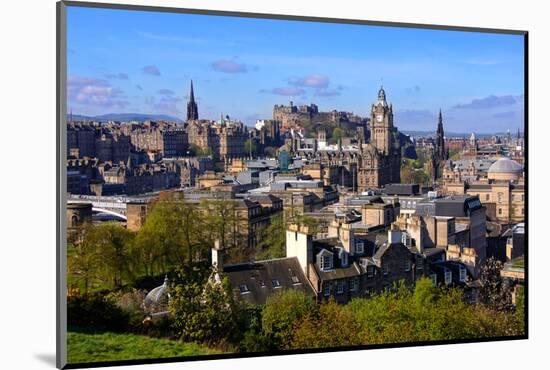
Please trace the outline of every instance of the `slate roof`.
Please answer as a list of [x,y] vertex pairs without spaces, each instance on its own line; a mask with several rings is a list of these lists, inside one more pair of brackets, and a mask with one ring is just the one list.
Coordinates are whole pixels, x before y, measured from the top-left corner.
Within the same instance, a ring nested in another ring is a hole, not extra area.
[[231,265],[225,265],[223,269],[223,274],[229,278],[231,286],[239,298],[253,305],[265,304],[268,298],[277,292],[289,289],[293,289],[301,291],[309,295],[315,295],[314,291],[302,270],[296,257],[275,259]]
[[317,264],[313,264],[316,272],[320,279],[325,280],[332,280],[337,279],[348,278],[358,276],[361,274],[361,270],[357,264],[350,261],[349,267],[338,267],[331,270],[320,270]]

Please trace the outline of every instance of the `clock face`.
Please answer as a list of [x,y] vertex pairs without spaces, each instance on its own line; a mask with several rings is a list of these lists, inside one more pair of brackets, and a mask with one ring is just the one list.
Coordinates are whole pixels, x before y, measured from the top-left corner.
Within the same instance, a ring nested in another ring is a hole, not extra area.
[[379,115],[376,116],[377,123],[378,122],[382,122],[383,118],[383,116],[379,114]]

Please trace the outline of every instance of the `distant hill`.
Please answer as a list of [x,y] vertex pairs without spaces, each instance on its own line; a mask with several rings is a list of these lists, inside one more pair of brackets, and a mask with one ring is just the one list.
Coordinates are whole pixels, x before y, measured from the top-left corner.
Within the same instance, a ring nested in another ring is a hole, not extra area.
[[[182,120],[178,118],[172,116],[160,114],[153,114],[131,113],[110,113],[102,115],[94,116],[87,116],[83,115],[73,114],[73,120],[84,121],[82,120],[103,122],[110,121],[138,121],[140,122],[150,120],[160,120],[178,122],[182,122]],[[67,117],[69,118],[69,114]]]
[[[435,137],[435,131],[421,131],[399,130],[404,134],[413,137],[426,137],[430,136]],[[502,137],[508,134],[504,132],[488,133],[475,133],[475,134],[477,138],[489,138],[493,136],[497,136]],[[469,139],[471,133],[444,132],[446,137],[463,137]],[[511,132],[512,137],[516,137],[517,133]],[[521,134],[523,135],[523,131]]]

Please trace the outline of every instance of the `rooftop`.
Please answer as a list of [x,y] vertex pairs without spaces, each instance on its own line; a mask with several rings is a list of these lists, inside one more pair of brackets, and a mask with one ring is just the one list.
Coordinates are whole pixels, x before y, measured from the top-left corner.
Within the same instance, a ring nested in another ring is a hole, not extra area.
[[523,171],[523,166],[507,157],[503,157],[498,160],[488,169],[488,173],[516,173],[521,174]]

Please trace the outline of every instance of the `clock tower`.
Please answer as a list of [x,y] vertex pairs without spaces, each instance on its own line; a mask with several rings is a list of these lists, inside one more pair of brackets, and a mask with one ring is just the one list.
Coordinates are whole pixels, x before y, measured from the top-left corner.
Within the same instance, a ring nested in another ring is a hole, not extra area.
[[378,93],[378,98],[375,104],[372,105],[370,121],[370,142],[384,155],[388,155],[392,154],[392,143],[393,121],[393,110],[391,105],[387,105],[385,90],[381,87]]

